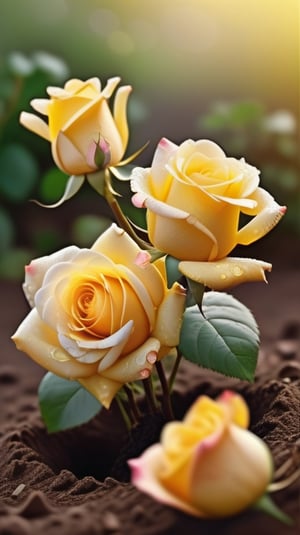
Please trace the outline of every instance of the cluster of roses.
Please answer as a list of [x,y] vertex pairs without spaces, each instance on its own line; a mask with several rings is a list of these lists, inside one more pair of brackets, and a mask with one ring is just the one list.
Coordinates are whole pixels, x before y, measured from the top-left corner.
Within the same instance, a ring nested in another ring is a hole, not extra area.
[[[163,138],[156,149],[151,167],[133,169],[131,176],[132,201],[135,206],[146,208],[149,249],[143,247],[121,226],[114,224],[97,239],[89,250],[71,246],[45,257],[33,260],[26,268],[24,291],[32,310],[20,325],[13,338],[18,347],[46,369],[64,378],[77,380],[107,408],[123,384],[150,377],[153,365],[178,346],[182,318],[186,303],[186,289],[177,282],[168,287],[165,262],[166,254],[178,260],[178,272],[186,278],[215,290],[222,290],[245,281],[265,280],[265,271],[272,268],[268,263],[251,259],[227,257],[237,244],[248,244],[260,238],[272,229],[284,214],[285,208],[278,205],[269,193],[259,186],[259,171],[244,161],[229,157],[214,142],[206,140],[186,140],[179,146]],[[223,515],[235,513],[258,499],[266,489],[272,473],[270,455],[264,444],[247,430],[248,418],[246,404],[236,395],[227,393],[217,401],[201,398],[187,415],[183,423],[169,423],[163,432],[162,443],[145,453],[141,460],[132,461],[133,480],[140,488],[166,502],[200,516]],[[126,86],[117,89],[112,112],[108,102],[121,79],[111,78],[103,90],[97,77],[84,82],[74,79],[67,82],[63,88],[51,87],[47,89],[49,99],[32,100],[33,109],[48,117],[48,124],[36,115],[24,112],[20,115],[22,124],[51,143],[52,155],[57,166],[70,176],[64,199],[78,190],[85,179],[93,185],[104,177],[107,191],[111,196],[109,173],[118,174],[118,167],[129,161],[123,159],[128,142],[127,101],[132,87]],[[242,445],[243,459],[237,464],[235,455],[237,444]],[[251,216],[251,220],[240,229],[240,213]],[[159,252],[157,260],[151,261],[151,251]],[[241,493],[239,488],[245,484],[247,492]]]

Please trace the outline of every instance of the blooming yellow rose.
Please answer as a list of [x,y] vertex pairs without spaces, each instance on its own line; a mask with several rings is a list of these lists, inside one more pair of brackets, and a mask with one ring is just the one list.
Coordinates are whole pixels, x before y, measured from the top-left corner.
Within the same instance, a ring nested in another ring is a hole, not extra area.
[[179,334],[185,299],[184,289],[177,283],[169,290],[159,269],[149,263],[142,268],[135,260],[142,251],[123,230],[113,224],[95,243],[90,249],[81,249],[71,246],[51,255],[34,260],[26,269],[24,291],[32,309],[12,337],[18,347],[46,369],[64,378],[77,380],[98,399],[107,408],[115,394],[124,383],[149,377],[154,362],[179,343]]
[[128,141],[128,128],[126,114],[127,100],[131,90],[131,86],[123,86],[118,89],[115,96],[113,114],[111,113],[108,102],[120,80],[119,76],[109,79],[105,88],[101,90],[101,81],[97,78],[93,78],[83,81],[76,79],[69,80],[63,88],[55,87],[48,87],[47,92],[51,99],[35,99],[31,101],[32,107],[38,112],[48,117],[48,124],[35,114],[21,112],[20,122],[27,128],[50,142],[55,163],[64,172],[71,175],[83,175],[92,173],[107,166],[115,166],[121,161],[126,149]]
[[[221,148],[210,140],[187,140],[179,146],[163,138],[159,144],[155,153],[151,168],[134,168],[132,175],[131,187],[135,194],[132,200],[137,207],[147,207],[147,225],[150,242],[158,249],[182,261],[179,265],[179,270],[184,274],[205,283],[202,276],[203,262],[214,262],[222,260],[239,244],[250,244],[263,236],[275,226],[285,212],[285,208],[278,205],[270,194],[259,186],[259,171],[244,161],[226,156]],[[269,264],[259,263],[249,260],[245,275],[245,261],[241,267],[238,258],[234,265],[224,266],[224,261],[220,267],[226,277],[220,277],[221,271],[217,271],[217,277],[210,287],[220,290],[219,282],[226,281],[226,287],[234,283],[242,282],[244,273],[244,280],[257,280],[264,279],[264,270],[272,268]],[[240,228],[240,215],[254,216],[248,223]],[[234,269],[239,271],[239,276],[235,276]]]
[[248,407],[240,396],[230,391],[225,391],[216,402],[202,395],[190,409],[182,422],[171,422],[163,428],[160,444],[155,444],[145,451],[140,458],[128,461],[132,471],[132,481],[135,486],[163,503],[200,517],[221,517],[233,515],[252,505],[264,494],[271,479],[273,470],[271,454],[263,441],[247,429],[249,421]]

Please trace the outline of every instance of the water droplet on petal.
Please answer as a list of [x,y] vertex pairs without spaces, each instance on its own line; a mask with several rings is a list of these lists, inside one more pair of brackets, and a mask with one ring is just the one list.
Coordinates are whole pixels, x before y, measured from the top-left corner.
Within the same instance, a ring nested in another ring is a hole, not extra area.
[[234,266],[233,270],[233,274],[238,277],[242,275],[243,275],[243,270],[238,266]]
[[224,280],[228,277],[224,274],[225,273],[221,274],[220,278],[223,280]]

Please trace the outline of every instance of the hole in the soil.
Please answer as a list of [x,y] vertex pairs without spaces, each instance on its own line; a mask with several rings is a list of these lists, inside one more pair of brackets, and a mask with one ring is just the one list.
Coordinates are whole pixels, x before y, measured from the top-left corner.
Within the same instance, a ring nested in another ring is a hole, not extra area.
[[30,448],[37,452],[42,462],[50,467],[53,472],[57,474],[64,470],[68,470],[74,474],[79,480],[87,476],[92,476],[101,481],[110,474],[111,467],[117,455],[122,444],[122,435],[124,435],[124,430],[122,422],[116,416],[109,418],[109,413],[103,416],[99,415],[88,423],[76,428],[55,433],[48,433],[46,429],[38,425],[35,427],[27,428],[23,431],[20,439]]
[[[129,481],[130,474],[127,463],[127,459],[138,456],[152,443],[158,441],[163,422],[160,416],[151,420],[148,414],[141,426],[134,429],[130,439],[125,440],[128,436],[118,411],[114,410],[103,412],[87,424],[71,430],[50,434],[39,424],[23,430],[19,436],[18,445],[22,442],[25,449],[36,452],[41,462],[45,464],[57,475],[63,471],[74,474],[78,480],[90,476],[100,481],[104,481],[107,476],[122,481]],[[266,441],[271,449],[273,443],[278,453],[291,447],[291,435],[295,436],[296,416],[297,409],[294,404],[290,389],[294,388],[296,393],[297,385],[287,387],[283,382],[277,381],[276,389],[271,382],[263,385],[250,385],[241,387],[241,391],[249,405],[252,417],[251,430]],[[184,395],[182,395],[181,408],[187,409]],[[288,428],[290,435],[286,434]]]

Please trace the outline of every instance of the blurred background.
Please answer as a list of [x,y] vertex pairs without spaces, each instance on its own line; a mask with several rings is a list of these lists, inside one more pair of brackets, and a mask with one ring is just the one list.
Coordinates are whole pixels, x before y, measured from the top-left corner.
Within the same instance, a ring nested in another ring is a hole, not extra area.
[[261,169],[261,184],[273,194],[279,203],[288,205],[288,212],[278,228],[262,242],[280,257],[289,254],[289,262],[299,262],[300,214],[299,127],[300,12],[298,0],[154,0],[150,2],[137,0],[2,0],[0,10],[0,242],[0,278],[17,280],[23,278],[23,265],[33,257],[48,253],[72,242],[82,246],[89,246],[109,222],[102,200],[86,185],[76,197],[54,211],[44,209],[28,200],[34,198],[44,203],[52,203],[61,196],[67,178],[53,167],[49,144],[19,126],[18,117],[21,110],[30,110],[30,98],[44,98],[46,85],[61,85],[70,77],[86,78],[97,76],[104,82],[111,76],[120,75],[123,83],[134,86],[129,105],[130,143],[127,154],[131,154],[149,140],[150,144],[135,163],[149,166],[157,143],[163,135],[178,143],[188,138],[196,139],[207,137],[221,144],[227,154],[238,157],[244,156],[248,162]]

